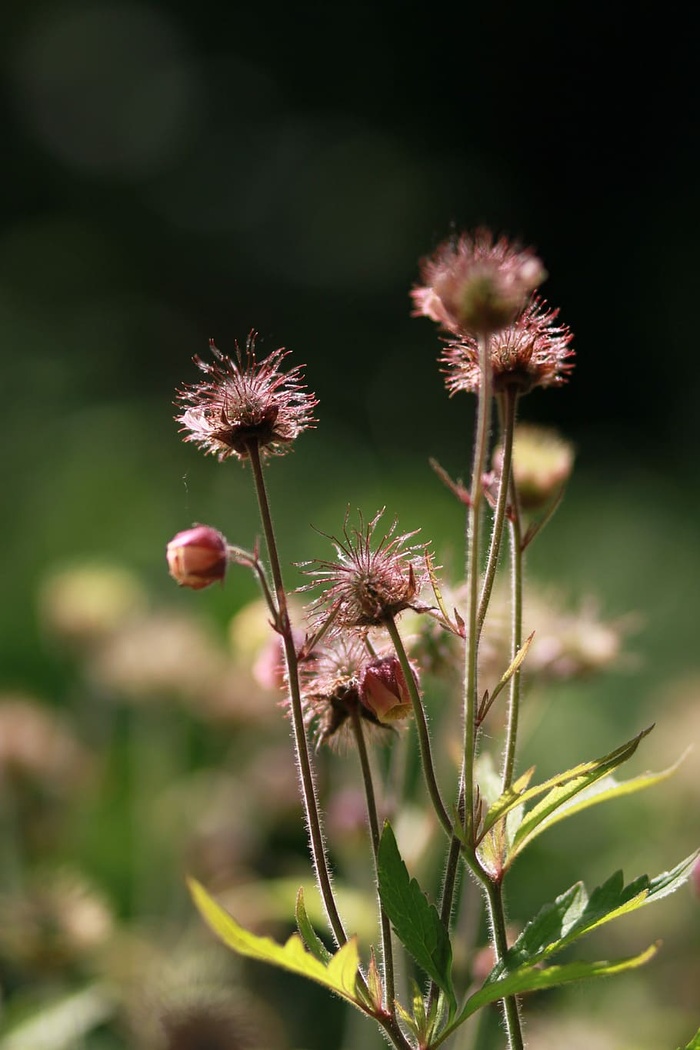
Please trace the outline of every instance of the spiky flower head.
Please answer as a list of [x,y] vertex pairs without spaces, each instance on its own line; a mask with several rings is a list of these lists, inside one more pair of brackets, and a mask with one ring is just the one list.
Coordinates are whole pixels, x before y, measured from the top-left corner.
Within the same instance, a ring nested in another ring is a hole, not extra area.
[[511,323],[524,306],[532,293],[548,275],[534,251],[502,237],[496,240],[488,229],[478,229],[473,235],[467,234],[444,242],[431,257],[421,263],[422,284],[410,292],[414,302],[413,316],[426,316],[461,338],[498,331]]
[[281,455],[289,451],[292,443],[298,435],[317,423],[312,413],[318,402],[303,384],[301,365],[285,373],[281,371],[282,363],[289,353],[283,347],[274,351],[261,361],[257,360],[255,349],[257,333],[252,330],[246,341],[245,352],[235,343],[235,357],[226,356],[210,340],[210,349],[215,361],[209,364],[195,355],[194,362],[206,378],[200,382],[187,385],[179,392],[177,400],[188,407],[176,418],[185,434],[184,440],[194,442],[206,453],[216,455],[221,462],[233,455],[243,461],[249,457],[251,446],[257,447],[263,455]]
[[338,558],[336,562],[317,560],[307,564],[315,567],[306,569],[307,574],[315,579],[307,588],[321,585],[323,592],[312,605],[311,613],[318,620],[332,614],[334,628],[365,628],[384,625],[405,609],[422,607],[417,605],[418,596],[427,576],[423,558],[427,544],[410,545],[408,541],[417,533],[397,534],[398,523],[395,519],[387,532],[375,543],[374,535],[383,513],[382,508],[366,527],[360,517],[360,528],[348,528],[347,515],[341,539],[331,536]]
[[[494,391],[498,393],[510,388],[523,395],[535,387],[547,387],[560,385],[566,381],[573,365],[572,333],[567,326],[555,324],[560,310],[548,308],[544,300],[534,296],[511,325],[488,336],[488,353],[492,370]],[[446,386],[451,395],[459,391],[478,393],[481,382],[481,373],[477,338],[471,335],[448,343],[440,359],[446,375]]]
[[326,743],[337,746],[350,741],[354,715],[358,715],[366,724],[379,730],[388,728],[372,709],[362,702],[362,683],[366,669],[374,661],[362,641],[351,635],[333,635],[324,647],[316,651],[313,656],[300,664],[302,699],[305,723],[313,732],[317,746]]

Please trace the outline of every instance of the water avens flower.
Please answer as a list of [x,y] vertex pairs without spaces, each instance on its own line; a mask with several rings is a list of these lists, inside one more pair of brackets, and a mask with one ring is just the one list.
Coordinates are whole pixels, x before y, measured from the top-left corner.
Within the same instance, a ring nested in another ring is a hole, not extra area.
[[289,451],[295,438],[305,430],[315,425],[313,411],[318,402],[303,386],[301,365],[282,373],[281,365],[290,352],[282,348],[275,350],[261,361],[257,360],[255,349],[256,333],[251,331],[246,341],[245,352],[235,343],[235,357],[226,356],[210,340],[210,349],[215,361],[210,364],[195,356],[194,361],[206,379],[186,386],[178,394],[178,401],[189,407],[176,418],[185,434],[184,440],[194,442],[206,453],[216,455],[220,462],[234,455],[242,461],[249,457],[251,445],[257,447],[263,455],[281,455]]
[[193,589],[202,589],[225,578],[228,562],[228,545],[224,536],[218,531],[206,525],[196,525],[190,529],[179,532],[167,545],[166,556],[170,574],[179,585]]
[[[376,657],[364,667],[359,677],[359,694],[362,704],[383,724],[389,724],[410,716],[412,712],[412,704],[408,685],[400,663],[396,656]],[[417,675],[413,673],[417,684]]]
[[326,646],[301,664],[302,697],[305,723],[314,733],[317,745],[327,743],[336,745],[350,741],[353,716],[356,712],[363,721],[374,727],[385,727],[385,720],[380,718],[370,705],[363,702],[361,684],[368,666],[378,661],[369,654],[364,644],[355,636],[334,635]]
[[413,316],[427,316],[458,337],[496,332],[510,324],[525,305],[532,292],[540,285],[547,275],[542,263],[533,251],[503,237],[496,241],[490,231],[480,228],[473,235],[465,234],[442,244],[433,255],[421,263],[422,285],[415,287],[411,293],[414,304]]
[[323,592],[313,604],[311,612],[321,620],[323,610],[334,616],[334,628],[361,628],[384,625],[405,609],[416,608],[418,595],[427,575],[421,555],[425,552],[426,544],[409,545],[408,541],[417,533],[396,534],[397,520],[378,542],[374,542],[374,532],[385,510],[381,510],[366,527],[360,521],[360,527],[349,529],[346,518],[342,540],[331,536],[338,558],[336,562],[316,560],[307,564],[317,567],[305,571],[315,579],[315,584],[324,588]]
[[[492,371],[494,392],[498,393],[510,388],[523,395],[538,386],[543,387],[557,386],[564,383],[573,367],[572,333],[567,326],[556,324],[559,309],[549,309],[542,299],[534,296],[510,326],[488,336],[488,354]],[[441,357],[441,363],[444,367],[446,387],[451,395],[459,391],[478,393],[481,383],[478,342],[475,336],[467,336],[459,340],[449,342]]]

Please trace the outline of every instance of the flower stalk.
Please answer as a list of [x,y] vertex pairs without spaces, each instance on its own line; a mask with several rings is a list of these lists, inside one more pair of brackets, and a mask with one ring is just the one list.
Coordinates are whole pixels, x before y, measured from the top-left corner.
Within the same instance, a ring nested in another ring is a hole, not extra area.
[[[355,707],[352,713],[352,725],[360,763],[365,794],[368,822],[375,873],[375,878],[378,878],[378,857],[380,838],[380,831],[373,777],[359,708]],[[395,985],[393,951],[390,923],[380,899],[378,900],[382,948],[384,987],[384,1008],[391,1017],[395,1019]]]
[[283,640],[287,669],[295,752],[300,780],[302,797],[314,868],[330,927],[339,946],[347,942],[347,935],[336,902],[327,861],[327,857],[303,716],[296,649],[289,616],[287,600],[259,449],[256,442],[251,441],[247,446],[267,549],[277,606],[277,628]]

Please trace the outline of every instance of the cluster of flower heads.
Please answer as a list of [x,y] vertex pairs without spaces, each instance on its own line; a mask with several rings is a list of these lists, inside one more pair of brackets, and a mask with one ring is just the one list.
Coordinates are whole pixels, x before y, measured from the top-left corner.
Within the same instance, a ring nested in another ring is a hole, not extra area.
[[[386,731],[410,714],[412,709],[408,685],[399,661],[393,654],[376,654],[370,651],[364,639],[356,635],[337,633],[301,664],[301,682],[305,721],[314,734],[318,745],[326,743],[337,743],[345,739],[353,727],[355,715],[367,726]],[[418,674],[412,669],[416,684]]]
[[503,238],[495,240],[489,231],[479,229],[473,236],[465,235],[441,245],[433,256],[422,262],[421,270],[422,284],[413,289],[414,316],[425,316],[436,322],[451,336],[441,357],[450,394],[460,391],[478,392],[481,385],[481,368],[479,360],[479,340],[486,340],[495,393],[510,387],[518,393],[525,393],[537,386],[547,387],[563,383],[573,367],[570,330],[557,322],[558,310],[548,308],[544,300],[534,294],[547,275],[540,261],[533,252]]
[[210,364],[195,356],[194,361],[207,378],[203,381],[185,386],[178,394],[178,401],[188,406],[177,418],[185,435],[184,440],[194,442],[206,453],[216,455],[221,462],[234,455],[241,460],[249,458],[252,446],[265,455],[281,455],[287,452],[298,435],[316,424],[313,412],[318,403],[315,397],[305,389],[302,379],[302,366],[296,366],[284,374],[280,367],[289,353],[281,347],[259,362],[256,357],[255,345],[257,334],[252,330],[246,341],[245,353],[235,343],[235,358],[225,355],[210,340],[210,348],[215,360]]

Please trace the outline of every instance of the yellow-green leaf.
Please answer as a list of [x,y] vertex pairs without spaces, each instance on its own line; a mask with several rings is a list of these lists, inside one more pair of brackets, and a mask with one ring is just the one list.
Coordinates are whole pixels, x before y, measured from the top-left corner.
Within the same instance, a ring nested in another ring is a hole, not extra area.
[[525,965],[492,982],[487,979],[486,983],[468,999],[462,1011],[454,1022],[445,1028],[432,1047],[436,1047],[446,1039],[466,1020],[487,1004],[515,995],[525,994],[599,976],[608,976],[639,967],[649,961],[657,952],[657,945],[652,945],[638,955],[618,960],[591,962],[580,961],[542,968],[536,965]]
[[[538,810],[538,818],[543,819],[551,809],[562,805],[572,797],[606,775],[632,757],[642,739],[651,732],[653,726],[644,730],[635,737],[608,754],[598,759],[582,763],[524,791],[520,791],[513,788],[503,794],[488,811],[480,832],[481,838],[499,820],[514,808],[548,792],[548,799],[557,804],[544,808],[547,798],[540,804],[543,808]],[[523,823],[527,822],[535,811],[534,808]]]
[[[611,799],[625,796],[658,784],[672,775],[676,770],[685,756],[666,769],[656,773],[648,772],[625,781],[618,781],[611,775],[602,778],[573,795],[569,789],[555,789],[530,811],[522,822],[514,838],[513,844],[507,859],[507,867],[537,835],[561,820],[592,806]],[[566,791],[566,799],[562,802],[557,800],[560,791]]]
[[307,951],[298,934],[293,934],[283,946],[268,937],[262,937],[247,931],[237,923],[229,913],[215,901],[197,881],[190,879],[188,883],[194,902],[203,918],[217,936],[231,949],[241,955],[277,966],[321,984],[361,1009],[365,1009],[357,996],[356,983],[359,966],[359,956],[355,937],[350,939],[334,954],[327,965]]

